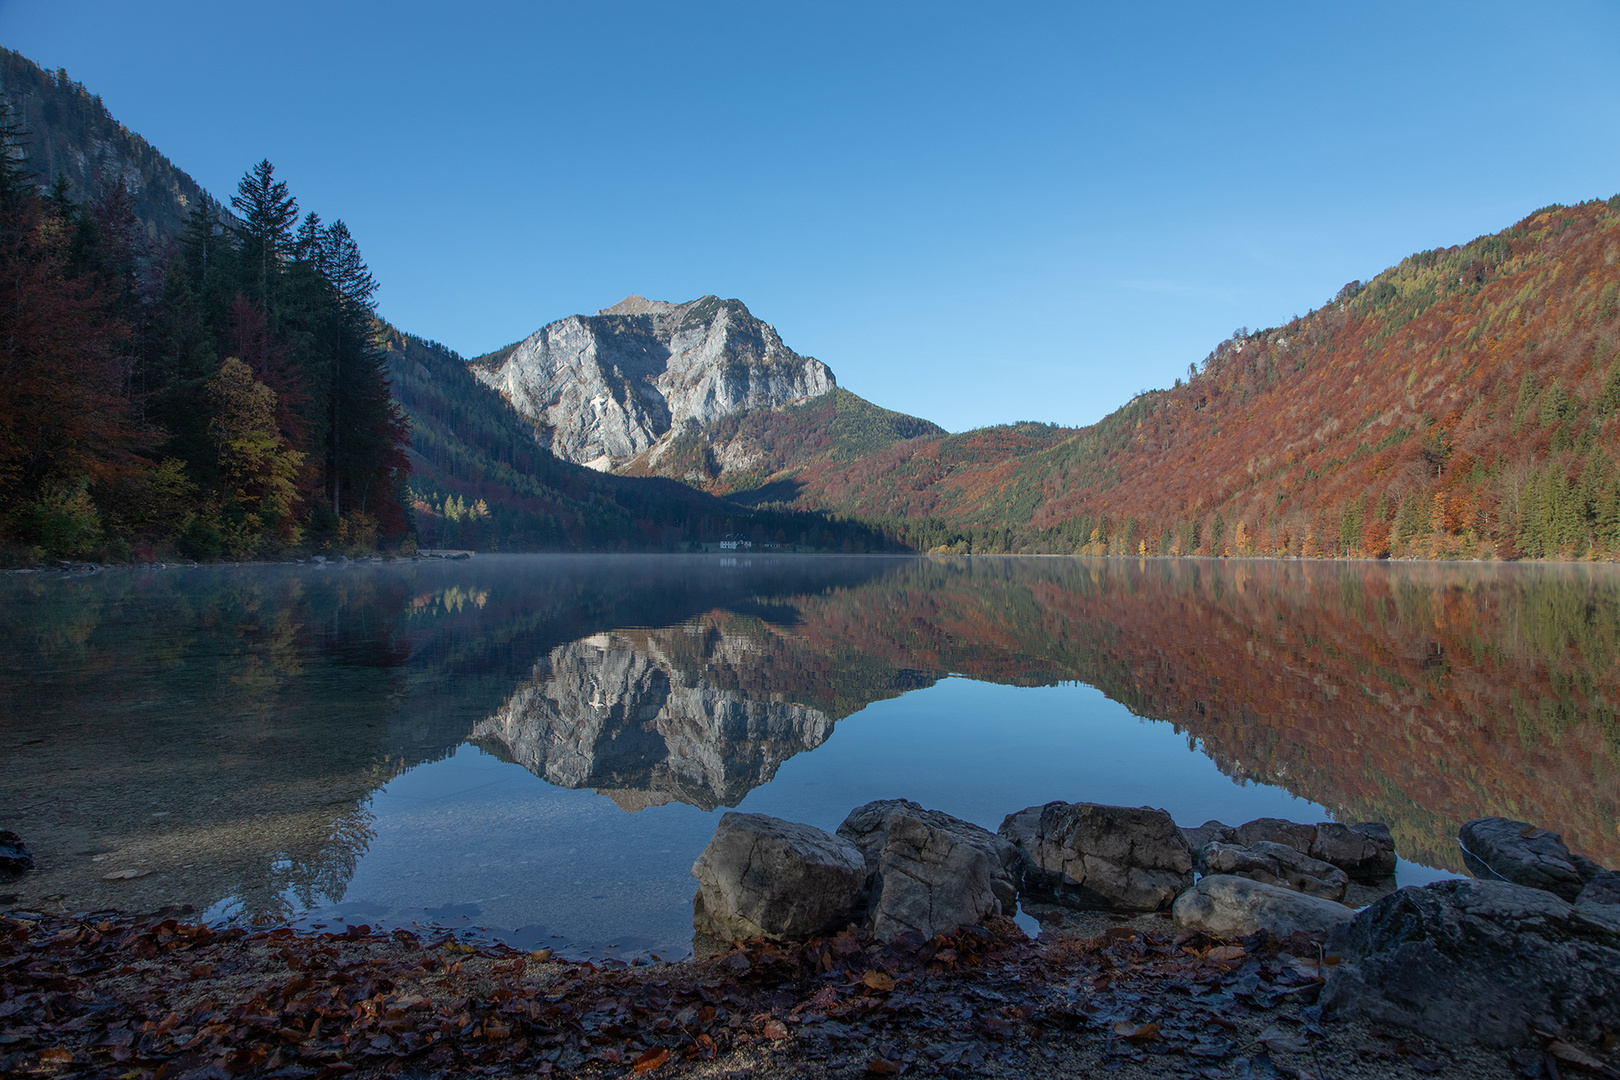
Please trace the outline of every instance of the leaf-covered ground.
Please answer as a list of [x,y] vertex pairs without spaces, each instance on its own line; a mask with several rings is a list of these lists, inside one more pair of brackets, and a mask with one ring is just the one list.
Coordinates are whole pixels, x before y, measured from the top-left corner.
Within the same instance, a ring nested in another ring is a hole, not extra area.
[[1323,1021],[1315,1007],[1324,961],[1309,942],[1231,942],[1118,923],[1093,937],[1043,935],[1034,942],[1005,919],[947,937],[882,944],[852,932],[789,947],[754,941],[707,959],[671,964],[600,967],[533,954],[357,928],[341,935],[209,928],[168,918],[98,914],[78,919],[0,917],[0,1075],[107,1076],[144,1080],[242,1076],[681,1076],[697,1078],[898,1076],[1511,1077],[1570,1075],[1571,1063],[1539,1049],[1507,1054],[1442,1048],[1415,1036]]

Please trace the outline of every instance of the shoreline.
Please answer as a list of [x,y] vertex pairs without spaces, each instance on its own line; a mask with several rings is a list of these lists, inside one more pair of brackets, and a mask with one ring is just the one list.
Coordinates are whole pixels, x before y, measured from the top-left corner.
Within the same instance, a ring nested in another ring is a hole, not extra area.
[[301,933],[286,929],[216,931],[170,918],[97,912],[81,917],[0,920],[0,1071],[17,1075],[115,1075],[158,1080],[188,1076],[680,1076],[696,1078],[914,1076],[1152,1076],[1411,1077],[1435,1074],[1491,1080],[1517,1075],[1507,1053],[1435,1045],[1412,1034],[1322,1018],[1313,1001],[1322,984],[1323,959],[1309,942],[1166,933],[1163,917],[1100,916],[1102,934],[1043,934],[1033,941],[1006,918],[933,939],[884,944],[850,931],[800,944],[736,943],[718,956],[655,964],[595,964],[405,932]]

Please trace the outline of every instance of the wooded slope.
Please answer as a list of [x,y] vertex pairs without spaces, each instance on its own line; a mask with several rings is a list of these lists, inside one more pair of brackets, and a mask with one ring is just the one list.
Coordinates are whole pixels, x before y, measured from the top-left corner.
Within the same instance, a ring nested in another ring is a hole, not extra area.
[[952,545],[958,549],[1147,554],[1470,557],[1611,557],[1620,552],[1620,365],[1620,202],[1617,198],[1539,211],[1505,231],[1456,247],[1417,253],[1366,284],[1351,283],[1323,308],[1275,329],[1239,332],[1219,346],[1186,384],[1141,395],[1097,424],[1077,431],[1025,424],[900,443],[851,463],[831,463],[770,479],[795,504],[888,520],[890,530],[921,546]]

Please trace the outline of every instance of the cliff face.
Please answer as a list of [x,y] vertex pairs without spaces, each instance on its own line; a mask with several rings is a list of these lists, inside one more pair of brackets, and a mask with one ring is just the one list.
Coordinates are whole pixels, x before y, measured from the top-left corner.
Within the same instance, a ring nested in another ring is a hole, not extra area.
[[[555,649],[535,667],[534,675],[495,714],[475,727],[472,740],[494,748],[550,783],[569,788],[593,787],[631,811],[678,800],[707,810],[737,804],[752,789],[768,782],[786,758],[821,745],[831,733],[834,721],[820,710],[773,696],[750,695],[728,686],[725,671],[752,665],[747,655],[755,644],[747,638],[706,636],[707,663],[677,667],[652,633],[637,640],[623,633],[599,634]],[[682,635],[689,630],[679,626],[656,635]]]
[[668,445],[674,437],[728,415],[804,401],[832,391],[836,381],[826,365],[788,349],[772,326],[754,317],[740,301],[706,297],[680,305],[633,296],[592,316],[575,315],[547,325],[510,350],[493,365],[474,369],[479,379],[505,396],[522,415],[536,422],[538,438],[558,457],[607,471],[618,461]]

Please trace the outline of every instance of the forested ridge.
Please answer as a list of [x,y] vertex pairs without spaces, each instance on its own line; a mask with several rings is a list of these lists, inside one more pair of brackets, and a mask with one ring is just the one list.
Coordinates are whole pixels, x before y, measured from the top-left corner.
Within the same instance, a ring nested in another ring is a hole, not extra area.
[[795,505],[835,510],[879,523],[891,536],[925,549],[1148,555],[1476,558],[1615,558],[1620,546],[1620,196],[1570,207],[1548,206],[1498,234],[1411,256],[1366,284],[1353,281],[1325,306],[1278,328],[1234,333],[1172,389],[1146,392],[1088,429],[1023,424],[903,442],[854,462],[828,461],[768,480]]

